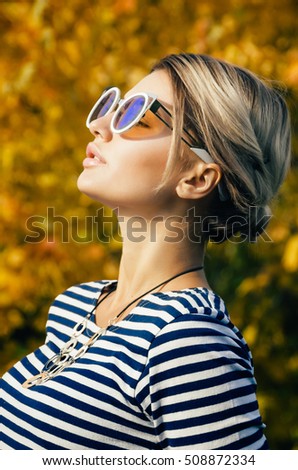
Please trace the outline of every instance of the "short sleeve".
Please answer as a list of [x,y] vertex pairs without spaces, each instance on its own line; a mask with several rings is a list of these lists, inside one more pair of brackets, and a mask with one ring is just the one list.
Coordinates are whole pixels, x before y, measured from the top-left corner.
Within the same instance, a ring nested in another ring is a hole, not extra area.
[[152,343],[148,357],[148,361],[138,385],[138,398],[147,416],[152,422],[161,449],[244,449],[253,444],[256,449],[256,441],[260,441],[260,448],[264,439],[262,429],[262,425],[255,394],[256,387],[249,349],[244,348],[244,344],[230,328],[205,315],[181,315],[162,329]]

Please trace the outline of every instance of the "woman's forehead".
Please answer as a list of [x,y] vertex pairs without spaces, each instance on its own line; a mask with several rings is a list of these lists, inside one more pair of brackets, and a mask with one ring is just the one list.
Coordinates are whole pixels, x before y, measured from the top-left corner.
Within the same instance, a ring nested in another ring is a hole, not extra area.
[[151,93],[157,96],[158,100],[162,102],[167,108],[173,108],[173,94],[171,82],[169,77],[167,73],[162,70],[158,70],[160,71],[155,71],[150,74],[146,76],[140,81],[131,89],[127,92],[125,96],[126,98],[136,93],[140,92],[144,92]]

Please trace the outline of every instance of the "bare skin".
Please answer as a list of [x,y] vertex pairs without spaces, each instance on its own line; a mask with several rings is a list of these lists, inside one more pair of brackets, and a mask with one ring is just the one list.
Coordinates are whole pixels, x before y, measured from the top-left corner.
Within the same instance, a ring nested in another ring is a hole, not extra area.
[[[196,205],[205,213],[207,207],[214,195],[214,190],[221,177],[220,168],[215,163],[206,164],[190,151],[190,158],[194,161],[191,169],[173,176],[171,181],[156,194],[155,189],[160,182],[166,165],[171,142],[172,132],[150,111],[144,116],[145,124],[134,130],[134,134],[113,134],[110,129],[111,114],[91,122],[90,130],[94,137],[92,147],[102,160],[100,164],[85,168],[78,180],[79,189],[92,198],[112,208],[116,208],[119,216],[119,224],[123,240],[123,250],[120,263],[117,287],[97,308],[96,321],[99,326],[104,327],[131,301],[163,281],[187,269],[204,264],[205,242],[195,243],[188,237],[185,225],[181,222],[187,211]],[[147,76],[134,87],[127,95],[140,91],[155,93],[160,101],[170,110],[173,103],[171,83],[165,71],[157,71]],[[178,290],[195,287],[210,288],[203,269],[176,278],[157,290],[162,291]],[[179,242],[173,240],[173,234],[170,235],[166,221],[170,217],[177,217],[177,228],[185,233],[184,238],[180,237]],[[130,229],[142,218],[142,231],[137,242]],[[122,314],[122,321],[135,305],[135,303]],[[154,221],[154,235],[152,240],[152,225]]]

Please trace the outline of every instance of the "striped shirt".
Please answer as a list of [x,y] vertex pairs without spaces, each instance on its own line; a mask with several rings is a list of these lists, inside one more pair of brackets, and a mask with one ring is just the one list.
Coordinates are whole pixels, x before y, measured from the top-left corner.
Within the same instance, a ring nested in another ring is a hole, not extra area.
[[[84,355],[51,380],[28,389],[21,387],[24,381],[40,372],[47,361],[62,348],[72,335],[73,328],[94,306],[104,286],[113,285],[117,281],[99,281],[73,286],[57,297],[51,306],[47,323],[45,344],[16,364],[1,380],[1,449],[65,450],[80,449],[120,450],[147,449],[155,450],[170,449],[266,449],[267,444],[255,394],[256,389],[251,354],[240,332],[231,322],[222,299],[208,289],[196,288],[167,292],[157,292],[146,295],[123,320],[112,326],[94,343]],[[95,317],[90,317],[87,328],[80,337],[76,349],[80,348],[98,328],[95,323]]]

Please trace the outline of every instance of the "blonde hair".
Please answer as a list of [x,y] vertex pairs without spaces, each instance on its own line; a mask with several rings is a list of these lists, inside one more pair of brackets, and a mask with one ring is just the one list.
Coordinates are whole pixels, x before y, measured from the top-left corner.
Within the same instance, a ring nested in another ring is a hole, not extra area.
[[[269,204],[276,194],[287,173],[290,164],[291,138],[289,113],[285,102],[280,93],[250,71],[206,55],[180,54],[165,57],[153,67],[152,71],[165,70],[171,79],[174,95],[173,141],[162,185],[167,183],[177,165],[182,168],[186,165],[181,139],[184,126],[203,144],[213,159],[220,166],[223,175],[222,180],[228,194],[228,200],[224,202],[218,201],[211,211],[214,223],[208,222],[208,237],[216,242],[228,238],[234,233],[235,225],[233,220],[232,234],[229,224],[230,218],[239,215],[242,221],[240,230],[244,236],[249,233],[252,238],[256,237],[266,226],[258,227],[257,221],[270,212]],[[247,222],[243,223],[243,216]]]

